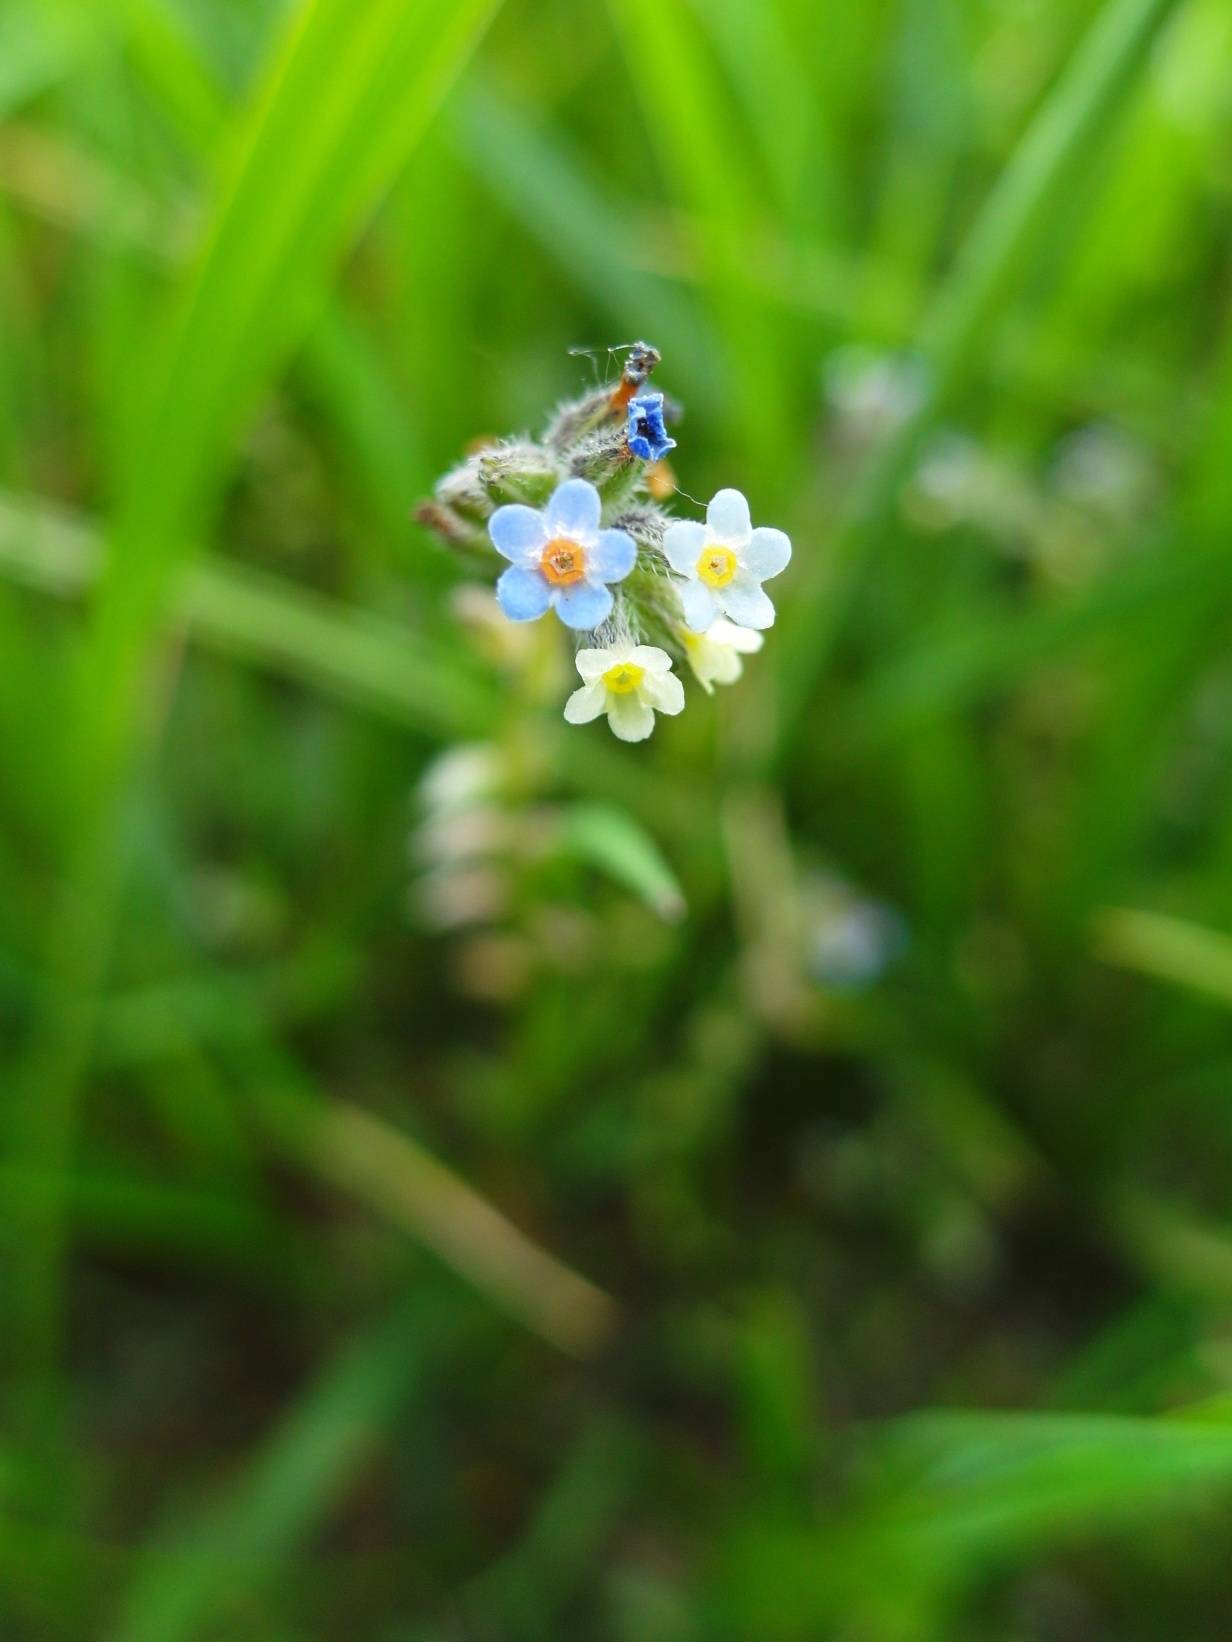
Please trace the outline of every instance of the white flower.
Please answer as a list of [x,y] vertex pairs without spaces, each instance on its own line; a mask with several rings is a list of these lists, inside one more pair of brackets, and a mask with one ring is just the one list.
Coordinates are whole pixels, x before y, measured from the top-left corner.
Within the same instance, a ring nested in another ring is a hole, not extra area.
[[690,667],[698,681],[708,693],[712,694],[714,683],[731,684],[741,676],[743,668],[742,655],[755,653],[763,647],[764,639],[760,632],[737,626],[720,617],[713,622],[705,633],[695,633],[686,628],[680,629]]
[[604,648],[584,649],[577,653],[576,666],[584,684],[569,697],[563,713],[569,723],[588,723],[606,711],[612,732],[622,740],[633,742],[644,740],[653,732],[655,711],[674,716],[684,708],[684,692],[680,680],[671,670],[671,658],[660,648],[623,643]]
[[732,488],[718,491],[708,506],[706,524],[681,520],[670,525],[664,535],[663,550],[673,570],[684,579],[676,584],[685,621],[694,632],[705,632],[718,615],[724,615],[740,626],[760,630],[773,625],[775,609],[760,584],[782,572],[791,558],[791,543],[783,531],[766,527],[752,528],[748,503],[742,493]]

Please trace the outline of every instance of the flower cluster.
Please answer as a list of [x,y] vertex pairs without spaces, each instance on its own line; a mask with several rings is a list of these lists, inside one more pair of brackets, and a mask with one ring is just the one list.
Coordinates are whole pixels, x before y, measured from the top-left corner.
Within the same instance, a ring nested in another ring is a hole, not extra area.
[[652,734],[656,713],[675,715],[684,707],[684,691],[672,663],[686,661],[706,692],[740,677],[743,657],[759,650],[776,613],[763,584],[782,573],[791,558],[791,543],[782,530],[752,524],[748,502],[739,490],[720,489],[706,508],[705,520],[672,519],[659,504],[676,489],[664,456],[677,445],[666,429],[680,414],[677,406],[645,385],[660,358],[657,350],[641,342],[630,349],[619,383],[560,407],[540,441],[511,440],[483,448],[444,478],[417,517],[458,549],[508,561],[496,582],[496,599],[506,619],[521,624],[552,614],[573,633],[591,635],[575,656],[582,683],[564,705],[565,720],[580,725],[604,715],[619,739],[639,742]]

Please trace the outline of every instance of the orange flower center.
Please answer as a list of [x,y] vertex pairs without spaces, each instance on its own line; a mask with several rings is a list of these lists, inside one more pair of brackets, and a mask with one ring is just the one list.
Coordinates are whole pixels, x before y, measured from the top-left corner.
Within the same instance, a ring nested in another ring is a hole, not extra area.
[[697,571],[699,577],[704,583],[713,588],[723,588],[733,580],[738,567],[735,553],[729,548],[720,544],[710,543],[698,560]]
[[579,544],[564,537],[557,537],[549,541],[544,548],[541,559],[541,570],[548,582],[555,586],[570,586],[583,578],[585,567],[585,552]]

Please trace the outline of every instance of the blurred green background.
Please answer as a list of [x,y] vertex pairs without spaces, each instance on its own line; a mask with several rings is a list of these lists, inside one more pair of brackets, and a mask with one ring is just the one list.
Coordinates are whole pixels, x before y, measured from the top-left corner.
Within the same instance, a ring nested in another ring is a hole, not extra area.
[[[1232,10],[1209,0],[0,0],[0,1635],[5,1642],[368,1639],[372,1642],[1080,1642],[1226,1638],[1232,1502],[1232,461]],[[563,633],[507,629],[411,511],[474,438],[539,427],[553,404],[615,370],[606,348],[645,336],[664,352],[657,383],[686,405],[674,468],[693,497],[734,484],[796,543],[770,642],[737,688],[703,696],[636,750],[559,718],[571,671]]]

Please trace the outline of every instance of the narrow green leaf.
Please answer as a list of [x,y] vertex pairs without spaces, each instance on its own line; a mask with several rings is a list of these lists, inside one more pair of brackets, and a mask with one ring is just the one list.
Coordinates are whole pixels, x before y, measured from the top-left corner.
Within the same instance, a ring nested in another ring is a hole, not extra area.
[[145,1554],[142,1569],[117,1621],[106,1633],[112,1642],[186,1642],[213,1622],[234,1619],[277,1576],[322,1517],[399,1406],[412,1394],[422,1371],[423,1317],[402,1308],[355,1342],[332,1364],[269,1439],[239,1482],[187,1523],[167,1533],[164,1545]]
[[1113,117],[1134,86],[1152,45],[1180,0],[1107,0],[1090,32],[1038,112],[981,213],[950,276],[935,300],[923,328],[922,353],[931,377],[929,390],[915,414],[886,438],[868,472],[840,539],[841,565],[836,587],[833,565],[817,560],[796,570],[795,611],[784,620],[782,750],[828,660],[832,644],[874,559],[900,485],[926,431],[970,376],[981,354],[992,345],[997,325],[1017,284],[1047,235],[1054,209],[1113,125]]
[[[731,124],[731,93],[715,67],[695,19],[679,0],[610,0],[635,89],[644,102],[648,132],[657,149],[672,194],[693,234],[705,292],[729,383],[741,385],[741,393],[729,393],[716,411],[726,422],[728,436],[767,475],[779,468],[786,423],[784,354],[769,303],[748,270],[758,260],[763,224],[757,185]],[[749,404],[757,406],[757,415],[748,415]]]
[[1096,918],[1094,928],[1096,953],[1105,961],[1213,998],[1232,1007],[1232,936],[1166,915],[1125,908],[1106,908]]
[[674,346],[667,367],[677,381],[689,382],[701,393],[717,392],[718,380],[711,354],[691,303],[676,292],[668,281],[637,266],[632,253],[636,237],[630,231],[630,212],[612,200],[610,189],[588,174],[577,156],[567,151],[553,131],[483,84],[469,86],[459,102],[455,122],[458,144],[473,166],[474,173],[585,292],[620,328],[620,339],[635,332],[661,342],[669,336]]
[[1020,1548],[1042,1536],[1076,1528],[1102,1527],[1163,1505],[1201,1484],[1214,1485],[1232,1482],[1232,1424],[1225,1419],[1161,1418],[1084,1414],[989,1414],[964,1412],[913,1415],[891,1430],[892,1449],[909,1469],[910,1480],[899,1501],[888,1505],[883,1522],[891,1539],[914,1558],[942,1557],[955,1564],[979,1554]]
[[217,480],[226,450],[274,369],[305,328],[320,300],[321,279],[403,161],[493,8],[495,0],[429,0],[408,9],[400,0],[378,0],[358,13],[344,0],[314,0],[293,17],[241,132],[200,254],[163,336],[154,348],[128,460],[88,672],[91,726],[103,775],[124,744],[150,638],[170,591],[176,566],[193,549],[209,488]]
[[612,806],[597,804],[579,804],[564,812],[557,840],[561,853],[587,862],[603,871],[643,900],[658,916],[669,922],[679,921],[686,913],[686,902],[678,880],[660,850],[647,831],[627,813]]
[[349,0],[310,0],[288,17],[240,130],[195,263],[164,325],[154,324],[125,436],[117,503],[91,635],[82,658],[78,706],[63,727],[59,750],[74,787],[63,844],[65,895],[47,930],[45,999],[19,1079],[19,1150],[49,1191],[31,1214],[13,1287],[24,1382],[40,1390],[28,1427],[62,1448],[56,1369],[62,1346],[65,1209],[61,1187],[75,1142],[78,1088],[89,1056],[95,1013],[119,897],[120,864],[113,833],[118,795],[142,737],[156,724],[143,701],[156,644],[185,564],[199,546],[228,448],[271,376],[309,324],[327,273],[399,169],[492,12],[497,0],[375,0],[358,10]]
[[[459,661],[456,648],[430,641],[406,625],[359,610],[254,569],[218,559],[195,565],[181,583],[172,615],[212,649],[267,668],[355,704],[393,714],[398,720],[435,736],[474,735],[489,730],[500,707],[495,692]],[[101,574],[102,544],[83,522],[64,511],[0,496],[0,569],[33,587],[68,596],[86,593]]]

